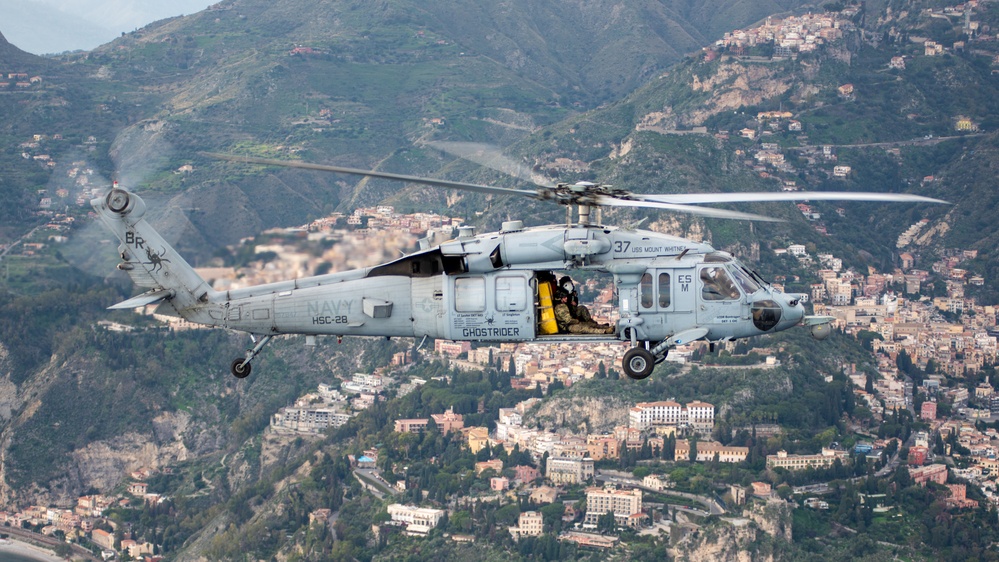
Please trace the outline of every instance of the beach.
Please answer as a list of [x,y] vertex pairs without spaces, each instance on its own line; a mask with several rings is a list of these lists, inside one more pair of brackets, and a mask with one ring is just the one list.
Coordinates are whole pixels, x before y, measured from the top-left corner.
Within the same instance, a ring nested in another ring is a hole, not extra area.
[[0,541],[0,562],[63,562],[63,559],[55,556],[53,552],[30,544],[10,539]]

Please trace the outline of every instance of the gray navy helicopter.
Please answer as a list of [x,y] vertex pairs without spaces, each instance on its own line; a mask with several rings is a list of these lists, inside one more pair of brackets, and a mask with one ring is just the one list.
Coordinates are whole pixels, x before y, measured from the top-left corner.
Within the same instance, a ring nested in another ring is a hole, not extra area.
[[[414,337],[481,342],[535,342],[554,343],[629,342],[621,363],[624,374],[633,379],[647,378],[673,347],[700,339],[715,343],[782,331],[803,324],[817,340],[829,335],[832,316],[806,316],[801,294],[783,293],[737,259],[704,243],[649,231],[603,225],[591,219],[591,212],[605,206],[652,208],[716,218],[762,221],[776,220],[762,215],[700,206],[704,204],[767,201],[833,200],[946,203],[938,199],[908,194],[839,192],[785,192],[686,194],[637,194],[607,185],[585,182],[541,186],[534,190],[505,188],[293,161],[204,153],[208,157],[257,165],[290,167],[380,178],[497,195],[512,195],[576,207],[576,222],[526,228],[520,220],[505,221],[498,232],[475,235],[471,228],[460,228],[457,237],[439,244],[422,243],[419,251],[374,267],[216,292],[143,218],[147,208],[140,196],[117,185],[91,203],[102,223],[119,239],[119,267],[147,292],[110,307],[125,310],[158,303],[157,312],[181,317],[191,322],[249,333],[254,346],[231,363],[231,373],[240,379],[251,374],[251,362],[275,336],[290,334],[348,336]],[[555,270],[593,271],[612,275],[619,319],[605,334],[560,333],[552,314]]]

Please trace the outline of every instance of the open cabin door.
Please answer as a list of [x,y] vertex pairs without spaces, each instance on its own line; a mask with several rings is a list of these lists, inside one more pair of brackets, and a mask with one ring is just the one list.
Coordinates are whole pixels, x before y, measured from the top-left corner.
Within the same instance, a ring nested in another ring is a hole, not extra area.
[[530,284],[533,274],[529,271],[503,271],[481,275],[468,275],[452,276],[447,278],[449,294],[445,300],[449,303],[449,338],[455,340],[488,341],[522,341],[535,338],[535,315],[533,291]]

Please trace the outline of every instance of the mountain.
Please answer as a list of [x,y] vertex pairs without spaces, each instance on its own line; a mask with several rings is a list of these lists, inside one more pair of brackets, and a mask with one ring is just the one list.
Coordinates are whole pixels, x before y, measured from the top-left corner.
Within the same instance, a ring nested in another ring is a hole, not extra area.
[[[263,154],[295,153],[316,161],[430,174],[469,175],[448,156],[425,146],[431,140],[469,140],[506,145],[543,126],[627,92],[684,53],[718,36],[716,14],[731,14],[739,25],[764,17],[772,4],[717,3],[714,10],[693,9],[693,3],[579,4],[566,11],[562,5],[519,2],[483,7],[469,0],[446,4],[392,2],[381,6],[289,0],[280,4],[251,0],[218,3],[204,12],[151,25],[86,54],[67,56],[37,91],[23,92],[25,105],[10,106],[11,118],[0,132],[8,143],[18,143],[40,131],[55,134],[54,122],[64,139],[77,139],[77,144],[47,142],[46,151],[78,151],[79,140],[94,136],[97,144],[87,159],[105,178],[113,176],[153,191],[171,191],[190,186],[205,213],[192,219],[200,233],[191,235],[188,250],[206,251],[193,240],[205,239],[210,247],[229,244],[269,226],[303,222],[339,206],[344,210],[383,199],[399,185],[363,181],[364,190],[354,191],[356,183],[309,173],[230,170],[219,174],[219,165],[196,157],[198,150],[247,151]],[[0,189],[0,197],[14,197],[43,182],[33,175],[38,166],[10,157],[11,187]],[[0,223],[29,225],[18,204],[0,206]],[[144,152],[141,138],[156,142],[158,174],[153,174],[148,160],[131,157]],[[197,166],[182,184],[162,171],[193,163]],[[215,219],[227,206],[246,210],[222,228]],[[301,204],[293,207],[278,205],[282,188],[297,192]],[[428,202],[439,208],[447,202],[439,191]]]
[[6,65],[37,67],[46,64],[42,60],[10,43],[2,33],[0,33],[0,58]]

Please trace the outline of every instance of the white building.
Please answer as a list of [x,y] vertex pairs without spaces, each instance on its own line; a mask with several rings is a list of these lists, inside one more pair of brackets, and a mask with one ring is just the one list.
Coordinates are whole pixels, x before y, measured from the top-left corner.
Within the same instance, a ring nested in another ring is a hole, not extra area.
[[543,517],[541,513],[536,511],[528,511],[520,514],[517,527],[510,527],[509,529],[514,538],[518,538],[522,536],[540,536],[543,532]]
[[342,426],[351,418],[351,414],[342,412],[336,409],[327,407],[317,408],[288,407],[281,409],[271,417],[271,427],[278,430],[288,430],[303,433],[320,433],[329,428]]
[[423,508],[399,504],[390,504],[387,509],[392,521],[406,524],[406,533],[411,535],[426,536],[432,529],[436,527],[445,513],[443,510],[428,508]]
[[615,522],[619,525],[637,526],[635,516],[642,516],[642,490],[637,488],[632,490],[619,490],[611,488],[600,488],[594,487],[586,489],[586,512],[584,520],[584,528],[595,528],[600,517],[610,512],[614,514]]
[[698,432],[709,432],[713,430],[715,409],[712,404],[699,401],[694,401],[683,406],[677,402],[669,401],[638,403],[629,410],[629,427],[643,431],[653,428],[662,427],[690,428]]

